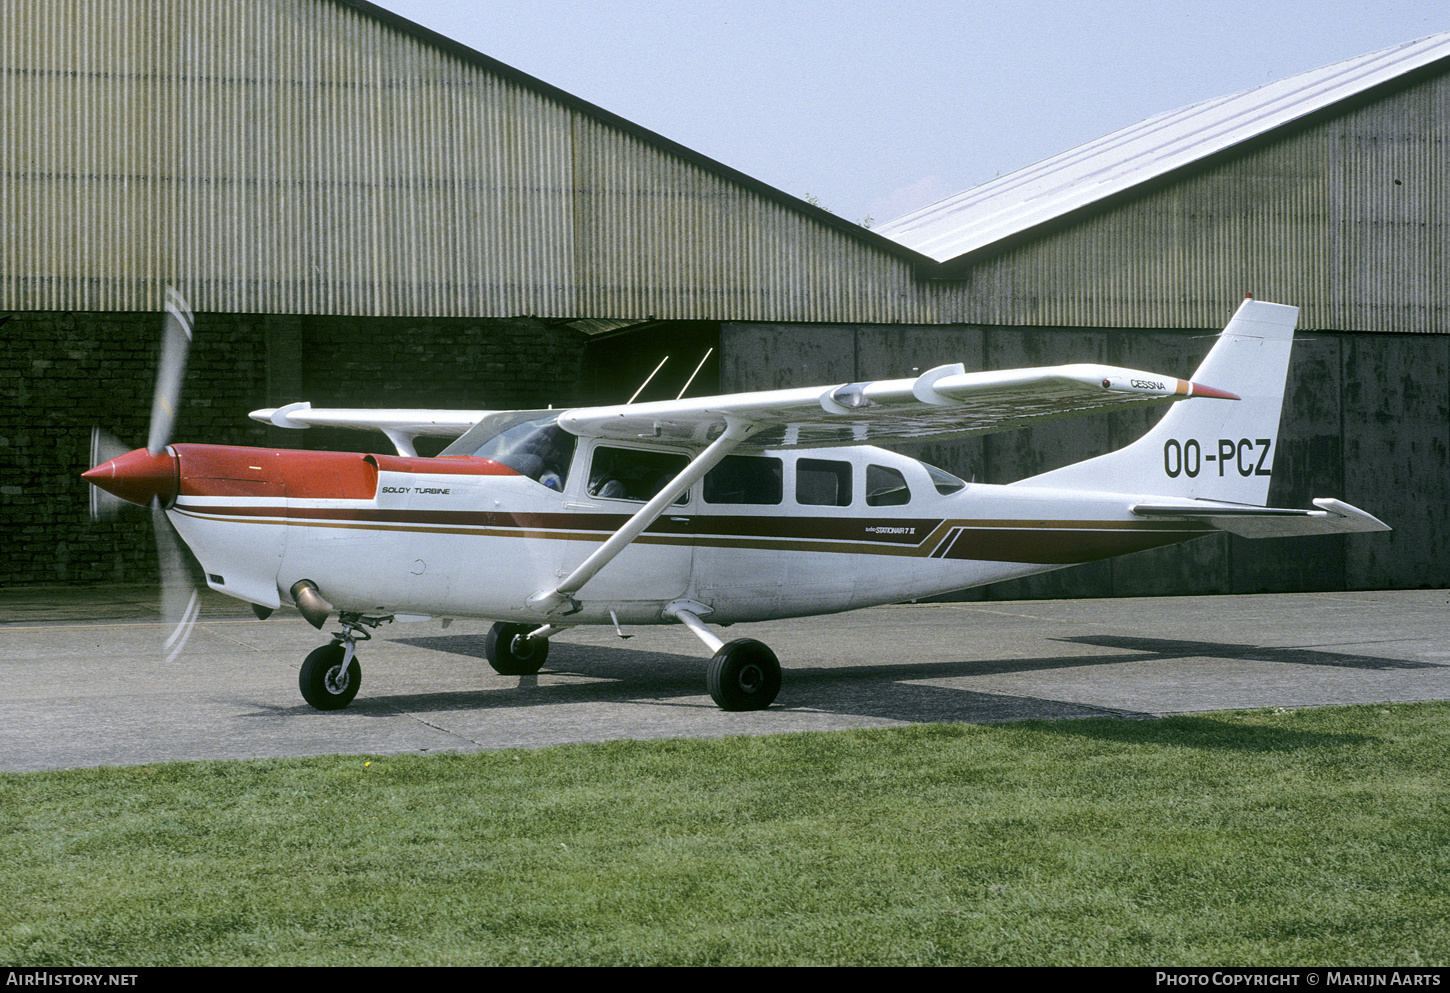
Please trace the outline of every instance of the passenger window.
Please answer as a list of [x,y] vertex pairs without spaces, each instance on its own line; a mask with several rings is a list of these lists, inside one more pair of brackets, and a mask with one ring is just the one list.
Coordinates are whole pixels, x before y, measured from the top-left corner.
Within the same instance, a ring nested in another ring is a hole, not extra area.
[[728,456],[704,477],[704,499],[707,503],[718,504],[729,503],[763,505],[779,505],[783,498],[783,473],[782,462],[779,458],[747,456]]
[[851,502],[851,463],[813,459],[801,459],[797,461],[796,476],[796,501],[802,505],[827,506],[849,506]]
[[[594,452],[589,479],[588,492],[590,496],[644,502],[656,495],[689,464],[685,456],[659,452],[599,447]],[[688,497],[688,491],[677,498],[676,503],[685,503]]]
[[910,501],[911,495],[904,476],[898,470],[873,464],[868,466],[866,476],[866,502],[868,506],[894,506],[905,505]]
[[965,488],[968,484],[961,479],[939,468],[925,463],[921,463],[929,475],[937,492],[944,496],[953,494]]

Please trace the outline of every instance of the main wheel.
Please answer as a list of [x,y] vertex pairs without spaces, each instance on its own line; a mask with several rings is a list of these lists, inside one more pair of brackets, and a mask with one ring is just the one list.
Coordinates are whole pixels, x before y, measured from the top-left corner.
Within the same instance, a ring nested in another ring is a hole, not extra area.
[[710,661],[707,673],[707,687],[712,698],[720,708],[726,711],[742,711],[766,709],[776,698],[782,683],[781,669],[776,656],[765,644],[752,639],[738,639],[723,645]]
[[505,675],[525,675],[537,673],[542,667],[547,657],[549,646],[547,639],[530,639],[526,635],[537,626],[514,624],[496,623],[491,628],[485,640],[485,653],[490,665],[499,673]]
[[360,687],[361,677],[360,667],[356,654],[344,671],[342,664],[344,653],[344,644],[335,642],[315,650],[306,657],[299,671],[299,688],[304,699],[316,709],[325,711],[345,708],[355,697]]

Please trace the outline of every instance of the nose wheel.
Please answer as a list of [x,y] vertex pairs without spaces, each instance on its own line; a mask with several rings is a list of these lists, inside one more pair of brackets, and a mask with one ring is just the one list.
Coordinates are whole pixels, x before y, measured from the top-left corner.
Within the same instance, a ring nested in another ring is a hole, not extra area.
[[342,709],[352,701],[360,688],[361,670],[355,654],[340,642],[335,642],[315,650],[306,657],[299,671],[299,687],[304,700],[316,709],[325,711]]
[[344,611],[339,616],[343,631],[335,633],[331,644],[316,649],[307,656],[299,671],[299,689],[305,701],[316,709],[324,711],[339,710],[346,707],[356,696],[361,684],[361,671],[356,654],[356,641],[372,639],[367,629],[393,620],[392,616],[368,616]]

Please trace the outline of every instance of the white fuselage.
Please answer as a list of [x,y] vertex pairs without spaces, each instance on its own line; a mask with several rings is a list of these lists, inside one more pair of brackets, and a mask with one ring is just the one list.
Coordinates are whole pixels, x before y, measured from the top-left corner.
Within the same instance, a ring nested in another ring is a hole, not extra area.
[[[1132,495],[962,483],[909,458],[875,447],[766,452],[742,466],[757,477],[735,486],[711,478],[696,484],[573,596],[579,610],[551,620],[567,625],[611,623],[611,612],[625,624],[664,623],[663,607],[683,598],[709,607],[709,621],[727,623],[827,613],[930,596],[1195,537],[1211,529],[1195,523],[1144,521],[1131,515]],[[530,595],[552,588],[644,505],[640,493],[608,496],[596,470],[629,446],[581,439],[560,490],[482,459],[429,459],[178,446],[183,486],[169,517],[204,567],[212,588],[264,606],[277,607],[298,580],[310,580],[337,609],[374,614],[413,614],[543,623],[547,618],[526,604]],[[658,456],[658,443],[640,450]]]

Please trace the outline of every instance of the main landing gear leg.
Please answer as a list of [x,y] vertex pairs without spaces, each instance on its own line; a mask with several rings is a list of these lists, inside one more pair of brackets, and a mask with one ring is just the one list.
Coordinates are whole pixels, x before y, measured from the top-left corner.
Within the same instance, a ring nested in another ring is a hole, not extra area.
[[738,639],[725,643],[706,627],[699,615],[710,610],[703,605],[677,601],[665,607],[664,616],[683,622],[714,653],[707,670],[707,688],[716,705],[726,711],[762,710],[768,708],[778,695],[782,681],[781,667],[775,654],[765,644],[753,639]]
[[370,640],[372,636],[365,628],[392,621],[392,616],[367,616],[352,612],[342,612],[339,616],[343,629],[333,635],[332,643],[315,650],[306,657],[299,671],[299,688],[304,699],[316,709],[325,711],[342,709],[352,701],[360,688],[361,672],[356,655],[356,641]]

